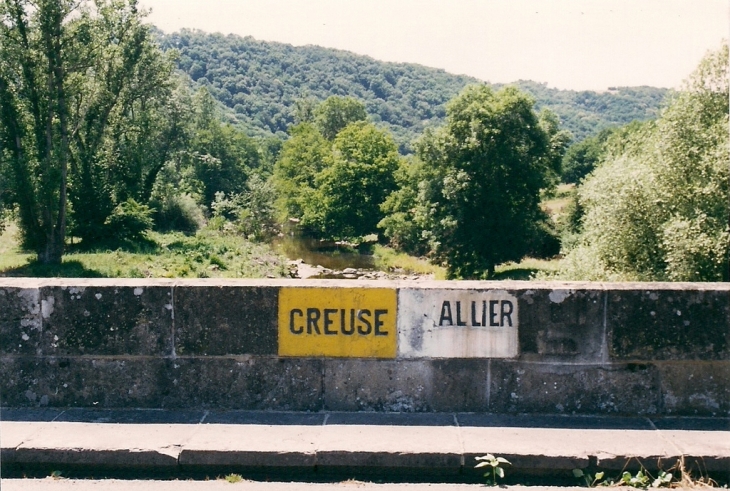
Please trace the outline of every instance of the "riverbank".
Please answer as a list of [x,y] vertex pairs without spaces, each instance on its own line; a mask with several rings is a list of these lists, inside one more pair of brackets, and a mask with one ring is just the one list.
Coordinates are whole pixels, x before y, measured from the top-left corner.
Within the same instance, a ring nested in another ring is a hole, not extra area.
[[[446,279],[446,268],[429,263],[425,258],[412,257],[376,243],[365,255],[349,248],[317,250],[307,245],[277,242],[273,244],[251,242],[242,237],[205,229],[190,237],[181,233],[149,233],[148,241],[132,250],[119,248],[114,250],[80,251],[76,245],[70,245],[61,265],[45,266],[33,262],[34,255],[19,248],[16,226],[11,223],[0,236],[0,276],[13,277],[92,277],[155,278],[304,278],[379,280],[377,279],[439,280]],[[548,261],[527,258],[519,263],[506,263],[496,268],[495,280],[528,280],[540,271],[553,271],[559,267],[559,260]]]

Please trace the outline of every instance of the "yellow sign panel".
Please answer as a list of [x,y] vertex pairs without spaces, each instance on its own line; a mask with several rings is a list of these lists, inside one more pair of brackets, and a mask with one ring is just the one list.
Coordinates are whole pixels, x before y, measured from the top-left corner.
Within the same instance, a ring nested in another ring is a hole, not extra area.
[[281,288],[279,295],[278,330],[279,344],[278,352],[280,356],[317,356],[371,358],[395,358],[397,346],[396,313],[397,297],[395,289],[347,288]]

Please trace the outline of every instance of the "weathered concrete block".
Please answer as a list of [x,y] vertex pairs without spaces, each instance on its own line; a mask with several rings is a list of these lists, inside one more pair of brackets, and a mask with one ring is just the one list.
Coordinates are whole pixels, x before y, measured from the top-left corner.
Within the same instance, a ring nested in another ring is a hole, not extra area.
[[159,392],[165,387],[165,360],[148,358],[119,360],[120,359],[93,359],[72,357],[36,359],[24,357],[8,358],[0,359],[0,375],[5,381],[3,391],[3,404],[12,407],[52,406],[57,407],[161,407],[162,399]]
[[[453,426],[431,427],[427,433],[416,427],[400,426],[389,427],[374,440],[370,435],[371,429],[365,425],[340,426],[334,425],[322,426],[317,448],[317,466],[326,472],[337,469],[357,469],[361,472],[371,468],[425,469],[431,472],[438,470],[445,473],[458,474],[461,468],[461,445],[459,439],[459,429]],[[395,447],[398,451],[392,452]]]
[[433,376],[431,362],[424,360],[403,360],[399,361],[385,360],[350,359],[324,359],[324,406],[326,410],[341,411],[366,411],[419,412],[432,410],[430,403]]
[[431,362],[433,375],[432,382],[431,405],[434,411],[471,412],[488,411],[487,383],[489,370],[490,360],[484,359],[452,359],[450,360],[435,360]]
[[611,358],[623,360],[672,360],[695,359],[709,360],[716,359],[730,360],[730,296],[727,291],[719,290],[683,289],[647,289],[638,284],[635,291],[608,291],[607,324]]
[[249,468],[254,467],[309,468],[313,471],[316,464],[316,445],[322,426],[299,427],[295,426],[247,425],[234,426],[233,425],[206,425],[204,431],[197,432],[184,446],[180,454],[179,463],[182,467],[229,467]]
[[42,287],[41,292],[43,319],[43,351],[45,355],[65,356],[76,355],[130,355],[169,356],[172,352],[172,307],[171,288],[163,286],[138,287],[126,286],[68,286]]
[[397,412],[457,411],[475,411],[486,410],[486,387],[488,360],[481,359],[425,360],[404,360],[394,361],[357,359],[353,360],[325,360],[325,408],[334,411],[374,411]]
[[175,347],[177,355],[241,355],[245,354],[266,355],[277,355],[277,325],[278,287],[238,286],[229,285],[224,287],[195,285],[175,288],[174,293],[175,325],[176,338]]
[[129,425],[123,432],[119,432],[117,425],[99,425],[66,422],[64,423],[41,423],[42,427],[35,435],[25,441],[17,448],[15,458],[18,464],[50,465],[101,466],[140,468],[148,467],[153,468],[177,467],[181,446],[188,440],[196,430],[193,425]]
[[317,411],[322,409],[322,361],[317,359],[284,359],[257,357],[241,357],[240,359],[226,358],[181,358],[168,361],[166,386],[160,388],[162,401],[160,407],[175,408],[200,408],[301,411]]
[[664,413],[673,414],[687,416],[691,415],[725,417],[730,416],[730,361],[716,361],[712,362],[665,362],[656,365],[660,374]]
[[562,360],[572,362],[600,362],[606,349],[604,323],[605,292],[601,290],[574,290],[561,287],[560,289],[530,289],[519,293],[520,316],[520,327],[519,331],[520,357],[527,360],[557,361]]
[[585,446],[579,440],[583,433],[557,428],[534,428],[514,427],[510,428],[498,427],[470,427],[468,425],[459,427],[464,450],[464,470],[465,475],[482,476],[486,469],[475,469],[474,465],[478,463],[475,457],[490,454],[506,458],[512,464],[505,469],[508,474],[513,469],[518,469],[522,472],[558,471],[565,469],[586,468],[589,464],[589,458],[584,451]]
[[41,354],[40,350],[42,329],[41,316],[41,304],[39,290],[35,288],[27,288],[1,287],[0,292],[0,354],[26,354],[30,355]]
[[657,369],[652,365],[626,364],[602,366],[598,365],[579,365],[549,364],[499,360],[492,360],[490,368],[491,376],[489,411],[497,413],[548,413],[621,414],[643,415],[656,414],[661,410],[660,384]]

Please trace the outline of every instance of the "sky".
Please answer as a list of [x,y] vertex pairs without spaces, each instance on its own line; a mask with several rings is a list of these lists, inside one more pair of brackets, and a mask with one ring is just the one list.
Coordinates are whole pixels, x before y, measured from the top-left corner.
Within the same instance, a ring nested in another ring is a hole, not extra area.
[[152,10],[147,20],[166,32],[187,28],[253,37],[259,40],[283,42],[299,46],[309,44],[346,50],[384,61],[417,63],[495,83],[507,83],[522,79],[546,83],[552,88],[602,91],[613,86],[647,86],[675,88],[692,72],[707,51],[718,49],[723,39],[730,37],[730,2],[722,0],[140,0],[141,5]]

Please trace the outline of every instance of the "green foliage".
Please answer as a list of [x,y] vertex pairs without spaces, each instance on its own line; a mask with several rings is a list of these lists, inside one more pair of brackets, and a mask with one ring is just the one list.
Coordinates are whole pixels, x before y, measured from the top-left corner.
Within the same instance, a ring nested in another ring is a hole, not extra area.
[[248,177],[251,173],[260,167],[260,156],[258,148],[253,139],[229,125],[223,125],[214,120],[208,127],[200,128],[195,128],[195,135],[191,142],[189,158],[194,171],[195,177],[203,184],[202,197],[203,203],[208,205],[213,201],[216,192],[223,192],[229,194],[242,192],[245,188]]
[[374,266],[377,270],[381,271],[396,272],[400,274],[408,274],[431,275],[433,279],[440,280],[446,279],[446,270],[429,262],[424,258],[420,258],[394,250],[393,248],[378,244],[374,244],[372,252],[373,252]]
[[189,194],[182,194],[172,193],[160,197],[152,202],[155,229],[159,231],[179,231],[187,233],[194,233],[205,224],[205,218],[201,209],[195,199]]
[[224,479],[226,482],[234,484],[235,483],[243,482],[244,479],[243,479],[241,475],[237,474],[227,474]]
[[596,135],[587,138],[570,146],[565,154],[563,159],[561,176],[564,183],[577,183],[596,168],[604,152],[603,146],[614,130],[614,128],[608,128],[601,131]]
[[279,230],[276,219],[275,204],[276,196],[275,189],[271,181],[265,180],[255,174],[248,181],[246,191],[243,195],[242,206],[238,216],[239,228],[242,234],[252,240],[264,240],[273,237]]
[[381,207],[385,217],[377,224],[394,248],[418,256],[425,256],[430,250],[426,239],[425,230],[427,215],[427,210],[418,206],[419,200],[419,185],[428,178],[422,161],[416,157],[413,158],[402,159],[399,167],[394,176],[396,181],[397,189],[386,198]]
[[[63,254],[67,223],[73,224],[73,234],[85,241],[88,246],[109,236],[104,223],[116,207],[130,198],[146,204],[156,173],[180,141],[179,124],[183,107],[174,96],[171,78],[173,52],[165,56],[153,41],[148,27],[143,24],[136,0],[52,1],[3,0],[0,4],[0,107],[0,140],[3,174],[10,177],[12,200],[17,205],[24,244],[35,251],[42,262],[59,263]],[[70,223],[67,215],[69,199],[72,204]]]
[[550,88],[545,84],[531,81],[519,81],[514,84],[534,98],[537,109],[548,108],[559,116],[564,128],[570,132],[578,142],[605,129],[625,125],[635,121],[642,121],[654,119],[659,115],[660,110],[671,90],[644,86],[636,87],[609,87],[607,92],[561,90]]
[[259,241],[271,238],[278,232],[279,228],[276,220],[275,205],[276,196],[273,184],[269,181],[265,181],[259,175],[253,175],[248,181],[246,190],[244,193],[227,196],[222,192],[218,192],[211,206],[213,213],[209,226],[213,229],[242,235],[250,240],[255,240]]
[[729,218],[730,212],[728,200],[729,168],[727,45],[708,56],[654,124],[644,124],[622,134],[620,140],[613,137],[607,140],[605,162],[589,176],[579,190],[580,205],[584,208],[583,229],[579,245],[566,257],[567,268],[562,277],[573,279],[623,279],[689,281],[728,281]]
[[351,123],[367,120],[367,114],[364,104],[354,98],[350,97],[331,96],[319,105],[317,107],[314,114],[314,122],[321,133],[327,140],[334,140],[338,133]]
[[302,217],[302,225],[315,231],[321,237],[340,239],[350,239],[364,236],[376,232],[378,223],[383,217],[380,206],[395,188],[394,174],[398,166],[399,158],[396,145],[388,133],[369,123],[357,122],[349,125],[337,135],[332,148],[332,164],[319,172],[315,177],[315,190],[307,194]]
[[274,167],[274,181],[279,197],[277,205],[284,220],[291,217],[298,218],[303,215],[308,196],[312,193],[315,187],[315,179],[318,174],[331,163],[332,157],[331,146],[313,124],[307,123],[302,123],[289,129],[291,136],[284,144],[278,159]]
[[[540,191],[554,184],[566,136],[553,125],[544,123],[534,111],[532,100],[516,88],[509,87],[496,92],[485,86],[471,86],[449,104],[447,126],[438,131],[426,133],[418,147],[418,154],[423,166],[419,172],[415,221],[422,230],[420,235],[427,241],[433,257],[447,266],[451,278],[480,278],[493,275],[495,266],[502,262],[520,259],[534,247],[536,234],[547,217],[540,207]],[[398,199],[403,203],[399,207],[387,205],[393,211],[409,213],[413,192]]]
[[586,487],[594,487],[604,478],[605,472],[598,472],[593,475],[580,469],[576,468],[572,472],[575,477],[583,481]]
[[184,130],[186,145],[170,157],[159,170],[152,189],[150,202],[157,210],[155,217],[158,230],[178,230],[190,233],[200,228],[204,221],[203,213],[215,203],[218,194],[231,197],[242,195],[249,189],[249,180],[270,171],[271,164],[267,164],[278,151],[278,145],[269,141],[264,143],[265,152],[261,149],[256,141],[231,125],[221,123],[218,117],[217,104],[205,88],[199,90],[189,101],[191,108]]
[[104,224],[112,239],[117,242],[139,242],[144,239],[146,232],[152,229],[154,222],[152,218],[153,210],[146,205],[142,205],[131,198],[116,206],[112,212],[106,219]]
[[[475,79],[413,64],[387,63],[346,52],[314,46],[297,47],[230,35],[210,34],[192,30],[181,31],[160,37],[164,48],[179,50],[178,67],[200,86],[207,87],[213,96],[227,108],[226,118],[244,126],[252,135],[283,135],[293,123],[313,121],[312,105],[333,95],[353,97],[361,101],[374,121],[391,131],[402,153],[410,153],[412,141],[426,129],[443,125],[446,113],[445,104],[468,85],[480,82]],[[648,87],[618,88],[605,92],[557,90],[535,82],[519,81],[515,85],[535,98],[537,109],[548,108],[560,117],[564,128],[570,131],[578,141],[606,127],[626,124],[635,119],[643,120],[655,117],[667,91]]]
[[487,454],[487,455],[476,457],[476,460],[481,461],[474,468],[479,468],[488,467],[487,471],[484,475],[487,480],[486,484],[488,485],[497,486],[497,478],[504,478],[504,470],[501,466],[504,464],[511,465],[509,461],[502,457],[496,457],[491,454]]
[[61,265],[47,265],[38,263],[28,254],[21,254],[12,230],[16,225],[11,224],[5,234],[0,235],[0,276],[48,277],[183,278],[211,277],[230,278],[260,278],[289,276],[286,259],[275,252],[270,245],[252,242],[236,234],[220,233],[207,227],[190,236],[177,232],[164,234],[152,231],[146,234],[145,247],[140,247],[111,250],[96,249],[92,252],[81,252],[71,249],[64,257]]
[[620,481],[622,484],[636,488],[644,489],[650,486],[651,480],[649,476],[644,473],[643,469],[638,471],[637,471],[636,475],[632,475],[631,473],[627,471],[623,472]]

